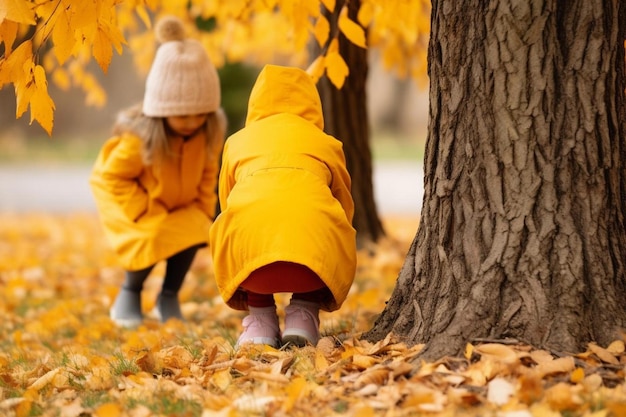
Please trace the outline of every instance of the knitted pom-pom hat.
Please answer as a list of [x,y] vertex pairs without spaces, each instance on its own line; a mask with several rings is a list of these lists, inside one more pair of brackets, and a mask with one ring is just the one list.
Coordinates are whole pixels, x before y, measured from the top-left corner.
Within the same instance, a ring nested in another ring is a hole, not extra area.
[[176,17],[170,16],[160,20],[155,27],[156,37],[161,44],[156,53],[155,58],[147,78],[143,104],[143,112],[146,116],[155,117],[163,117],[201,114],[214,112],[219,109],[221,97],[219,78],[216,70],[201,43],[192,39],[185,38],[184,27],[182,21]]

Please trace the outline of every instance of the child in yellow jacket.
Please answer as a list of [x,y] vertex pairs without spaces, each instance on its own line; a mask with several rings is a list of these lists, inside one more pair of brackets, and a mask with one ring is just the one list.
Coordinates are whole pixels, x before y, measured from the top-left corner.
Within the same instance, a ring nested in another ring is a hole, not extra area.
[[183,23],[173,16],[157,22],[156,34],[161,43],[147,78],[143,103],[121,112],[113,129],[114,136],[105,143],[94,166],[90,182],[105,233],[126,272],[126,279],[110,310],[110,316],[118,325],[132,328],[142,322],[141,293],[144,282],[157,262],[167,260],[166,272],[154,312],[163,321],[173,318],[183,319],[177,295],[198,249],[207,244],[210,225],[215,215],[217,200],[216,188],[220,154],[223,148],[226,120],[220,105],[220,87],[217,73],[202,45],[197,40],[185,39]]
[[[244,330],[236,344],[253,343],[277,346],[281,343],[316,344],[319,338],[319,310],[333,311],[339,308],[345,299],[353,281],[356,267],[355,231],[352,225],[354,206],[350,191],[351,180],[347,171],[341,142],[323,132],[323,118],[320,98],[313,81],[307,73],[297,68],[267,65],[261,71],[251,93],[245,127],[227,140],[224,148],[219,183],[219,198],[222,211],[210,229],[210,242],[218,289],[226,303],[236,309],[249,310],[249,315],[243,319]],[[286,307],[285,328],[281,335],[273,293],[292,293],[290,305]]]

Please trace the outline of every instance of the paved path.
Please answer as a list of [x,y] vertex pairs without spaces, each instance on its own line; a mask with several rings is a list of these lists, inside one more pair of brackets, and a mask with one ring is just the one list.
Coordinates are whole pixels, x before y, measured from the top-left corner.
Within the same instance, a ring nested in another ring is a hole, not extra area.
[[[47,166],[37,165],[15,166],[0,166],[0,212],[49,212],[60,213],[76,211],[93,211],[95,207],[88,184],[90,166]],[[380,214],[419,215],[423,194],[423,172],[420,164],[411,162],[386,162],[375,164],[373,181],[377,207]]]

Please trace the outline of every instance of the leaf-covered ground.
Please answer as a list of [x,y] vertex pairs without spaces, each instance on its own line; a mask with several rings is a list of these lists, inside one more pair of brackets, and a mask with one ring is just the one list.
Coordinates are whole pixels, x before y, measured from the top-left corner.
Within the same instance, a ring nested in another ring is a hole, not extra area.
[[[391,338],[372,344],[359,338],[385,306],[417,226],[417,219],[385,218],[389,239],[360,252],[358,274],[353,290],[341,310],[321,315],[323,337],[316,347],[275,349],[266,347],[232,350],[240,329],[242,314],[224,306],[213,283],[211,260],[206,250],[199,253],[181,293],[186,322],[172,321],[162,325],[151,319],[136,331],[116,328],[108,317],[108,308],[124,276],[108,249],[95,215],[0,214],[0,416],[133,416],[475,416],[520,417],[626,416],[625,351],[621,339],[608,346],[590,345],[588,351],[564,356],[498,340],[469,344],[464,355],[426,363],[417,358],[422,346],[407,346]],[[150,311],[161,281],[162,265],[158,266],[147,282],[143,309]],[[279,316],[283,316],[285,297],[279,297]]]

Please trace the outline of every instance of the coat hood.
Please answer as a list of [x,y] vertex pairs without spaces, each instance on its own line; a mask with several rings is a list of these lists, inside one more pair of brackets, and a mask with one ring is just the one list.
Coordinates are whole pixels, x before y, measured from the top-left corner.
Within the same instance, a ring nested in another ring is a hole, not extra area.
[[304,71],[298,68],[273,65],[266,65],[260,73],[251,92],[248,107],[248,112],[246,120],[246,125],[277,114],[292,114],[303,118],[323,130],[324,124],[320,97],[312,78]]

